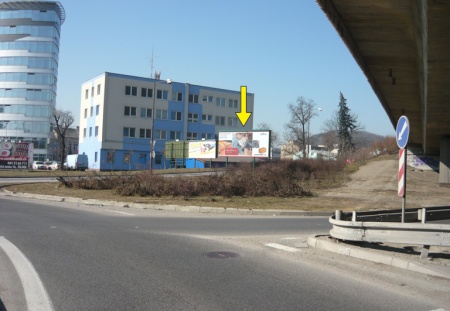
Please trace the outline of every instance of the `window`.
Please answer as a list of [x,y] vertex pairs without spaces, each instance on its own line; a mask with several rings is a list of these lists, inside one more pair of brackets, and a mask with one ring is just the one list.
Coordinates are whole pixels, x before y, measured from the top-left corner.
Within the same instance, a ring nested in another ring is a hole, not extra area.
[[89,109],[85,108],[84,113],[84,118],[87,118],[87,114],[88,110]]
[[93,107],[90,107],[90,115],[92,118],[93,114]]
[[203,95],[203,101],[206,102],[212,103],[213,101],[213,96],[211,96]]
[[213,134],[209,133],[202,133],[201,138],[204,139],[213,139]]
[[146,108],[141,108],[141,112],[140,114],[141,118],[151,118],[152,116],[152,109]]
[[130,163],[130,153],[124,153],[123,156],[123,163]]
[[124,115],[127,116],[136,116],[136,107],[132,107],[126,106],[124,108]]
[[237,125],[237,117],[228,117],[228,126],[232,127],[236,127]]
[[171,111],[171,120],[180,121],[182,120],[182,112],[178,111]]
[[140,129],[140,132],[139,137],[142,138],[151,138],[151,129]]
[[143,88],[141,88],[141,97],[153,97],[153,89]]
[[220,125],[225,126],[225,117],[220,116],[216,116],[215,119],[215,125]]
[[170,140],[178,140],[176,139],[180,140],[181,138],[181,131],[170,131]]
[[89,127],[89,137],[93,136],[92,135],[92,127]]
[[161,99],[167,100],[168,98],[168,91],[164,90],[157,90],[157,94],[156,98]]
[[216,106],[221,107],[225,107],[225,102],[226,102],[225,98],[216,98]]
[[97,126],[95,126],[95,134],[96,138],[98,135],[99,127]]
[[167,120],[168,118],[168,111],[166,110],[156,109],[155,119],[156,117],[156,119],[160,119]]
[[83,136],[85,139],[86,135],[86,130],[88,129],[84,128],[83,131]]
[[107,154],[107,163],[112,163],[114,162],[115,152],[113,151],[108,151]]
[[198,133],[194,132],[188,132],[187,135],[187,140],[197,140],[198,138]]
[[198,114],[194,113],[188,113],[188,122],[193,123],[198,123]]
[[229,99],[229,108],[236,108],[237,110],[238,106],[238,100],[234,99]]
[[94,97],[94,87],[92,87],[91,90],[91,97]]
[[97,162],[98,152],[95,152],[95,157],[93,158],[95,158],[94,162]]
[[88,99],[89,95],[89,91],[87,88],[85,91],[85,99]]
[[126,137],[135,137],[135,128],[124,127],[123,130],[123,136]]
[[155,157],[155,164],[160,165],[162,164],[162,155],[160,154],[156,154]]
[[99,115],[99,109],[100,109],[99,105],[96,105],[96,115]]
[[188,102],[191,103],[197,103],[199,102],[198,97],[198,95],[193,94],[189,94]]
[[212,121],[212,117],[214,116],[211,115],[202,115],[202,120],[205,121]]
[[133,86],[125,86],[125,95],[137,96],[137,87]]
[[175,101],[179,101],[179,102],[183,101],[183,95],[182,97],[183,93],[181,92],[177,92],[173,91],[172,94],[172,100]]
[[159,139],[163,140],[167,139],[166,130],[155,130],[155,139]]
[[97,95],[100,95],[101,87],[100,83],[98,86],[97,84]]

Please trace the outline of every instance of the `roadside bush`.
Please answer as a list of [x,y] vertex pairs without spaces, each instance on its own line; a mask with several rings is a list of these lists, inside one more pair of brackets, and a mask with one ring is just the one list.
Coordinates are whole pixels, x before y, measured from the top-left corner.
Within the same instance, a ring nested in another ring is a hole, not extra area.
[[182,197],[187,200],[194,196],[214,196],[219,195],[224,197],[241,196],[259,197],[263,196],[278,197],[290,197],[311,196],[314,189],[326,187],[338,186],[346,177],[344,170],[345,163],[340,161],[304,160],[297,161],[282,161],[259,163],[255,167],[248,163],[229,168],[227,172],[217,172],[212,174],[190,177],[185,176],[163,177],[158,174],[150,174],[147,170],[136,174],[129,174],[102,176],[95,174],[90,174],[85,177],[72,178],[64,177],[57,178],[64,186],[71,188],[106,190],[111,190],[115,194],[126,196],[163,196]]

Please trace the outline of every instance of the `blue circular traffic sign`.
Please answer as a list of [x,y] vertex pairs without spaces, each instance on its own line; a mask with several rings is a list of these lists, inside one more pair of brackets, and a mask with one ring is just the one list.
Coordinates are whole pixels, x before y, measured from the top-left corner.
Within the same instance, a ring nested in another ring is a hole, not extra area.
[[409,122],[408,118],[405,116],[401,116],[398,121],[396,129],[396,139],[398,147],[401,149],[405,148],[408,142],[410,129]]

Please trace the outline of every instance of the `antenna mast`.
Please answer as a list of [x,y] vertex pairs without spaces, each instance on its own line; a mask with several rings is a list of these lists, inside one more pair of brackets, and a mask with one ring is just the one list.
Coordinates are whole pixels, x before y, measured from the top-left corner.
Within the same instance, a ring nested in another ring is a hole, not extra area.
[[151,69],[150,69],[151,71],[150,78],[153,79],[153,58],[154,60],[153,52],[153,48],[152,48],[151,63]]

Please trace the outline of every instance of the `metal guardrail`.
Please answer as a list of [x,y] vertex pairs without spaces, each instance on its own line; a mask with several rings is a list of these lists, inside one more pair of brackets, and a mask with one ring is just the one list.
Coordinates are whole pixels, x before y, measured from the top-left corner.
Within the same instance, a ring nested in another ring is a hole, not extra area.
[[427,249],[431,246],[450,246],[450,224],[427,223],[427,221],[447,220],[450,219],[450,206],[443,207],[439,207],[408,209],[405,210],[405,222],[400,222],[402,210],[392,210],[361,212],[347,212],[337,211],[331,216],[329,221],[333,226],[329,234],[336,239],[355,241],[394,243],[404,244],[423,245]]

